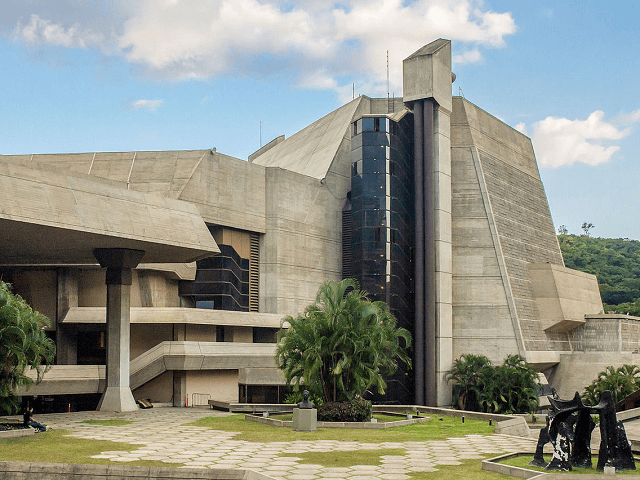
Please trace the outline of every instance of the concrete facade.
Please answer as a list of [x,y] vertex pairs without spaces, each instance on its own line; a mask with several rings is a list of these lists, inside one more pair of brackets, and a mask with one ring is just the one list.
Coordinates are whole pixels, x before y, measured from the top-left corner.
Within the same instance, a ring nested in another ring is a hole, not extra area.
[[[423,284],[423,327],[415,327],[414,367],[406,387],[417,389],[417,377],[424,378],[420,403],[448,405],[451,390],[444,377],[455,358],[466,353],[481,353],[495,362],[517,352],[537,367],[562,394],[589,383],[603,363],[618,365],[636,360],[632,353],[640,347],[640,324],[635,318],[603,315],[596,277],[565,268],[530,139],[462,97],[451,96],[451,42],[440,39],[417,51],[404,62],[404,97],[391,99],[360,96],[286,139],[282,135],[244,160],[207,150],[0,156],[0,185],[6,193],[0,201],[0,277],[53,322],[50,331],[58,346],[57,364],[30,395],[87,395],[105,392],[108,339],[106,274],[93,255],[94,248],[143,249],[141,263],[131,271],[129,348],[126,352],[134,398],[184,406],[192,394],[210,395],[213,400],[235,401],[255,386],[257,399],[284,384],[273,360],[275,333],[286,315],[298,315],[313,301],[321,282],[343,278],[345,265],[345,206],[350,203],[353,125],[363,118],[422,125],[425,130],[405,142],[407,151],[421,145],[425,171],[413,174],[424,187],[424,257]],[[257,311],[220,310],[199,288],[220,295],[257,292]],[[580,362],[583,376],[567,380]],[[412,285],[418,290],[417,270],[410,273]],[[416,244],[406,254],[416,264]],[[223,248],[231,256],[221,265]],[[389,137],[380,132],[381,148]]]

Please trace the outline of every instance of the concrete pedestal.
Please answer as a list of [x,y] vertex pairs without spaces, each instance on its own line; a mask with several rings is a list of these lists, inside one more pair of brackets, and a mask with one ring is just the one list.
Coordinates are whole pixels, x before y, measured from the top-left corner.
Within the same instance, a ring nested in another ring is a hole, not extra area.
[[294,408],[293,413],[293,431],[316,431],[317,427],[317,409],[306,409]]
[[98,405],[98,410],[121,412],[134,411],[138,409],[130,388],[130,287],[132,282],[131,271],[140,261],[144,255],[144,251],[125,249],[95,249],[94,254],[101,266],[107,268],[106,276],[107,294],[107,348],[106,389]]

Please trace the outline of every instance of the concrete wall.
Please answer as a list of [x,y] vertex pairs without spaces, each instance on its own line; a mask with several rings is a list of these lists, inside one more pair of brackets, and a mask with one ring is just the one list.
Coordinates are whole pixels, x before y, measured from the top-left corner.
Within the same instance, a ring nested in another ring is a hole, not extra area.
[[640,349],[640,318],[636,317],[616,314],[601,314],[597,315],[587,315],[585,324],[570,332],[569,336],[573,351],[600,352],[632,352]]
[[78,307],[104,307],[106,304],[106,286],[105,284],[106,270],[97,268],[95,269],[86,269],[78,271]]
[[585,314],[598,314],[603,312],[603,308],[597,278],[593,275],[549,263],[543,264],[529,264],[528,269],[543,329],[548,331],[568,332],[585,323]]
[[314,301],[319,285],[326,280],[339,280],[341,276],[341,211],[350,182],[344,174],[330,172],[322,185],[319,180],[278,168],[268,168],[266,176],[267,192],[267,233],[261,238],[260,253],[260,312],[297,315],[310,303]]
[[184,326],[186,329],[186,338],[183,340],[192,341],[216,342],[216,327],[209,325],[193,325],[189,324]]
[[591,382],[597,378],[599,372],[604,371],[607,366],[613,366],[617,368],[625,364],[636,365],[640,363],[640,355],[628,352],[575,352],[560,354],[560,362],[557,367],[547,374],[548,383],[557,390],[561,398],[573,398],[574,393],[577,391],[581,393]]
[[145,270],[135,270],[133,276],[136,280],[137,292],[135,295],[141,307],[180,307],[180,298],[178,294],[178,281],[166,278],[166,275],[160,272]]
[[238,380],[238,370],[218,370],[214,371],[190,371],[186,372],[186,390],[191,404],[191,393],[210,394],[212,399],[237,402],[239,397]]
[[169,341],[173,340],[173,326],[170,324],[131,324],[130,327],[131,334],[130,339],[130,359],[132,360],[164,341]]
[[140,387],[132,391],[135,400],[144,399],[150,399],[154,403],[171,403],[173,399],[173,372],[168,370]]
[[46,316],[51,322],[51,329],[55,329],[57,313],[57,273],[55,269],[35,269],[33,270],[18,270],[13,273],[11,281],[13,288],[13,292],[19,295],[35,310]]

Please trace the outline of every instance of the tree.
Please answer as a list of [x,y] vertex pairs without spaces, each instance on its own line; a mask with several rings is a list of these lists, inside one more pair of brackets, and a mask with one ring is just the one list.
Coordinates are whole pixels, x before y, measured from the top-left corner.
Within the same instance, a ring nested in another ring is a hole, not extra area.
[[383,395],[386,385],[383,375],[391,375],[397,370],[399,360],[410,366],[410,358],[404,349],[411,345],[411,335],[405,328],[396,328],[396,321],[385,302],[371,302],[354,279],[345,279],[340,282],[328,281],[320,287],[314,304],[307,307],[302,315],[295,318],[289,316],[284,319],[290,325],[288,329],[281,329],[276,356],[277,365],[282,369],[287,383],[298,389],[303,383],[305,388],[325,402],[351,401],[354,397],[364,395],[369,388],[374,387]]
[[635,365],[624,365],[616,369],[614,366],[608,366],[605,370],[599,373],[597,378],[588,386],[585,389],[582,396],[586,403],[593,405],[597,404],[600,400],[601,393],[605,390],[611,391],[614,403],[616,403],[640,388],[640,368]]
[[589,237],[590,235],[590,230],[596,226],[591,223],[584,222],[581,227],[584,232],[584,236]]
[[461,410],[480,411],[479,399],[482,394],[482,390],[484,387],[484,379],[487,375],[486,371],[491,367],[491,362],[485,355],[465,354],[454,361],[452,369],[445,376],[446,380],[455,382],[456,403]]
[[557,231],[558,235],[568,235],[568,230],[566,226],[564,225],[560,225]]
[[9,284],[0,281],[0,410],[9,414],[17,412],[18,398],[13,394],[19,387],[26,386],[27,388],[33,384],[33,380],[25,373],[28,367],[35,369],[37,373],[36,383],[40,382],[43,374],[53,363],[55,355],[55,344],[45,334],[44,327],[49,325],[49,321],[45,316],[34,310],[19,296],[12,293]]
[[508,355],[500,366],[493,366],[487,357],[482,355],[466,354],[455,360],[452,368],[445,377],[449,381],[454,381],[458,392],[458,405],[461,409],[494,413],[527,413],[536,411],[539,403],[537,394],[538,380],[538,373],[519,355]]

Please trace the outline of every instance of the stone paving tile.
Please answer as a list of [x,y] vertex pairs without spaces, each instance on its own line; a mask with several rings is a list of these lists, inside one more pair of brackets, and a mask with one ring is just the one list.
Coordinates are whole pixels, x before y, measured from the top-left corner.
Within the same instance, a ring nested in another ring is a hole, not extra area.
[[[226,432],[186,425],[200,418],[215,415],[224,416],[229,414],[203,409],[157,408],[124,414],[111,414],[99,412],[80,412],[69,414],[39,415],[52,428],[69,430],[74,437],[117,441],[141,446],[131,451],[106,451],[94,457],[124,463],[136,460],[160,460],[168,464],[179,463],[191,468],[244,468],[263,473],[277,480],[343,479],[348,480],[407,480],[410,472],[436,472],[439,465],[458,465],[462,459],[480,459],[489,455],[517,450],[535,450],[536,440],[498,435],[468,435],[464,437],[433,441],[365,443],[332,440],[277,442],[250,442],[232,439],[239,432]],[[279,457],[279,455],[296,453],[371,450],[400,449],[406,451],[406,455],[381,455],[380,465],[363,465],[340,468],[299,463],[300,457]],[[129,420],[131,424],[115,427],[82,423],[86,420],[104,420],[113,418]]]

